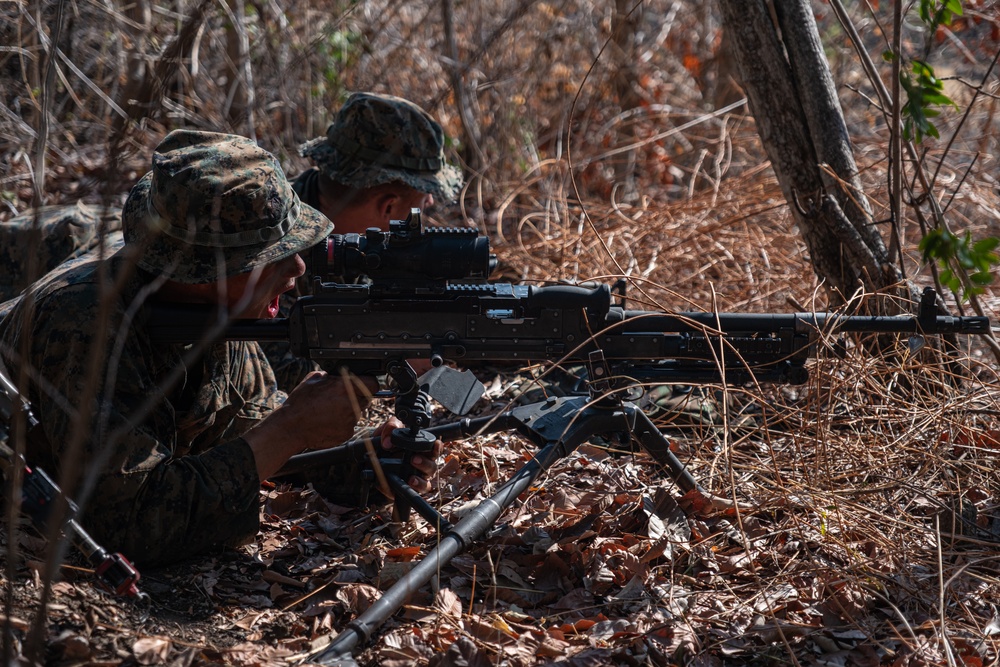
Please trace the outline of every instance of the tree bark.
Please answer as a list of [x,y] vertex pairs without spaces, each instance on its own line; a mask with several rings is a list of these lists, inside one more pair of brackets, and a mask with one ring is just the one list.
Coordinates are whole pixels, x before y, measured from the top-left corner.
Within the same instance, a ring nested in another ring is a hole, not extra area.
[[454,0],[442,0],[442,19],[446,46],[450,60],[448,71],[464,137],[461,146],[462,157],[468,169],[475,174],[482,173],[487,161],[481,147],[481,134],[476,117],[471,108],[464,82],[464,68],[461,64],[454,24]]
[[129,133],[131,125],[141,122],[145,118],[152,118],[158,112],[161,98],[183,62],[183,54],[188,53],[198,34],[211,0],[198,0],[198,2],[186,17],[177,34],[164,48],[155,62],[155,67],[146,67],[141,81],[134,92],[125,91],[121,103],[128,113],[128,118],[115,121],[110,145],[114,148],[120,147]]
[[905,282],[899,268],[891,263],[885,243],[873,225],[871,209],[861,187],[847,129],[826,58],[824,54],[809,0],[773,0],[773,15],[766,0],[719,0],[724,30],[731,41],[741,81],[765,149],[806,244],[815,271],[827,287],[831,304],[840,305],[860,288],[868,292],[887,292]]
[[227,56],[225,70],[229,85],[227,119],[231,129],[256,141],[254,115],[254,96],[252,70],[250,63],[249,42],[245,24],[246,14],[243,0],[225,0],[222,6],[229,19],[226,29]]
[[128,34],[128,52],[126,56],[126,82],[120,96],[120,106],[128,112],[128,118],[114,116],[112,123],[112,134],[116,135],[122,132],[127,123],[144,115],[147,110],[142,105],[149,101],[145,98],[144,89],[151,66],[146,55],[148,37],[151,29],[152,11],[147,0],[137,0],[126,7],[125,14],[130,23],[119,22],[121,26],[127,26]]

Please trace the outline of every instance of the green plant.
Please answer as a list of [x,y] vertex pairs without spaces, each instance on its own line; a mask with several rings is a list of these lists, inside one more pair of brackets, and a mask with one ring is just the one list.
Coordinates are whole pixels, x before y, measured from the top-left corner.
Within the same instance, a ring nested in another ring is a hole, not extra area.
[[331,92],[338,93],[344,89],[343,73],[349,69],[364,51],[364,39],[362,34],[350,28],[335,29],[328,33],[322,41],[318,44],[317,53],[320,59],[320,70],[322,78],[312,92],[314,96],[319,98]]
[[[963,300],[967,300],[971,295],[983,293],[985,286],[993,281],[992,267],[1000,261],[1000,257],[994,252],[1000,243],[1000,239],[992,236],[973,243],[971,233],[967,231],[960,237],[945,229],[937,228],[928,232],[921,241],[919,245],[924,261],[929,262],[936,261],[942,269],[940,280],[943,285],[957,294],[961,291]],[[961,271],[961,275],[967,275],[967,281],[963,281],[959,273],[952,269],[956,265]]]
[[[900,84],[906,93],[907,99],[902,110],[904,124],[903,131],[904,139],[920,143],[925,135],[939,138],[939,131],[929,119],[937,116],[941,113],[932,106],[950,106],[958,109],[957,104],[944,93],[942,81],[936,76],[933,68],[926,61],[932,45],[934,37],[940,27],[950,25],[954,16],[960,16],[963,12],[960,0],[920,0],[918,14],[926,29],[927,38],[923,58],[915,58],[910,61],[908,66],[900,69]],[[898,55],[889,52],[887,56],[890,60]]]
[[941,25],[950,25],[951,21],[954,16],[961,16],[963,12],[960,0],[945,0],[939,4],[936,0],[920,0],[918,11],[921,20],[931,28],[931,34]]
[[924,136],[940,137],[938,129],[929,119],[937,116],[941,113],[932,106],[950,106],[958,109],[957,104],[943,92],[943,83],[935,74],[932,67],[920,60],[912,60],[909,69],[900,70],[900,83],[906,94],[907,98],[902,110],[904,119],[903,136],[906,141],[913,140],[920,143]]
[[[930,119],[940,115],[939,107],[952,107],[958,110],[958,105],[944,92],[943,83],[936,75],[933,68],[926,62],[938,28],[950,26],[954,16],[961,16],[963,12],[961,0],[919,0],[918,14],[926,29],[927,38],[922,59],[913,59],[899,72],[900,84],[906,94],[906,100],[901,109],[904,140],[920,143],[928,136],[940,138],[939,130]],[[984,291],[984,287],[993,281],[992,269],[1000,260],[995,250],[1000,244],[1000,238],[990,237],[974,242],[970,232],[959,235],[949,230],[943,223],[930,231],[921,240],[919,246],[924,261],[930,263],[936,262],[941,269],[939,279],[941,284],[965,301]],[[888,51],[884,57],[890,61],[902,56]]]

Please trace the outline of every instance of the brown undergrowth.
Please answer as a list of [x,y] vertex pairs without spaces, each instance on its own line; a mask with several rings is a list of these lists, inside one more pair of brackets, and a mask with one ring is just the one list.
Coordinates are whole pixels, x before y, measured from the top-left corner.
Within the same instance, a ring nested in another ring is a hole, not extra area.
[[[371,665],[871,665],[980,665],[1000,663],[1000,480],[1000,395],[995,362],[976,341],[961,341],[959,383],[930,351],[913,356],[902,339],[892,355],[874,356],[851,344],[842,358],[824,348],[804,386],[707,387],[721,409],[716,424],[664,424],[672,449],[706,489],[742,502],[739,512],[715,513],[679,493],[647,454],[598,438],[559,463],[500,520],[500,529],[448,565],[385,626],[357,658]],[[825,309],[824,296],[743,105],[725,95],[726,65],[709,3],[661,2],[642,6],[633,70],[611,57],[613,11],[591,3],[471,3],[455,9],[459,75],[471,100],[457,95],[438,2],[296,2],[262,5],[249,12],[256,137],[294,173],[305,165],[293,148],[320,133],[348,90],[373,89],[415,99],[440,118],[450,136],[463,138],[448,153],[465,168],[469,184],[459,203],[430,212],[438,222],[472,224],[490,237],[501,261],[497,278],[534,283],[626,279],[630,308],[786,312]],[[436,541],[423,520],[394,524],[387,505],[361,511],[333,506],[311,489],[271,484],[262,490],[262,530],[254,545],[142,575],[149,604],[131,604],[100,592],[86,572],[64,566],[46,612],[43,662],[60,665],[295,665],[363,610]],[[61,65],[56,95],[45,102],[39,91],[45,52],[32,32],[53,24],[55,6],[35,16],[19,3],[6,3],[1,31],[16,48],[0,52],[4,113],[0,115],[0,186],[4,221],[32,204],[42,104],[50,114],[44,204],[122,200],[123,192],[104,188],[112,180],[131,184],[146,170],[152,145],[172,126],[247,132],[226,67],[226,16],[210,13],[198,46],[167,68],[171,76],[122,146],[114,180],[104,171],[114,114],[94,86],[115,100],[128,81],[124,47],[135,44],[150,67],[184,14],[155,15],[148,32],[115,5],[74,4],[63,46],[87,81]],[[947,157],[941,143],[926,147],[927,163],[946,157],[937,184],[951,220],[977,237],[998,233],[996,98],[986,98]],[[820,17],[877,226],[889,239],[885,127],[835,24]],[[431,503],[452,517],[509,476],[534,450],[512,434],[496,434],[450,444]],[[43,544],[25,529],[11,608],[4,609],[12,642],[22,654],[41,586]],[[911,214],[902,228],[899,262],[920,285],[933,283],[916,245],[922,230]],[[513,377],[485,375],[489,397],[476,408],[484,414],[509,405]],[[989,2],[967,3],[978,41],[963,42],[971,53],[989,46]],[[958,100],[975,82],[976,64],[963,56],[951,82]],[[639,98],[626,106],[618,75],[626,76]],[[990,287],[983,299],[994,318],[998,296]],[[943,137],[955,121],[943,115]]]

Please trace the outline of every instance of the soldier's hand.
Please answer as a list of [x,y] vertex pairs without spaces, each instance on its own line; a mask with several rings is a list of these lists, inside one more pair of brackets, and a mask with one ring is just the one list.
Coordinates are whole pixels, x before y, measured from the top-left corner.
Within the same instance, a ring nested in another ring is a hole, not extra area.
[[265,479],[279,469],[290,456],[305,450],[323,449],[341,444],[353,436],[356,423],[369,404],[378,387],[375,379],[353,377],[346,381],[339,376],[331,375],[323,371],[314,371],[305,377],[290,393],[284,404],[244,436],[254,453],[260,479]]
[[377,381],[371,377],[352,377],[345,381],[340,375],[332,375],[322,371],[312,371],[291,392],[281,408],[275,414],[284,412],[297,436],[304,441],[301,451],[307,449],[322,449],[342,444],[353,436],[357,422],[369,405],[373,394],[378,390]]
[[[419,493],[429,492],[432,488],[430,480],[436,473],[437,467],[437,460],[443,452],[443,443],[439,440],[435,440],[432,451],[426,454],[413,454],[411,458],[411,465],[418,470],[418,474],[411,476],[406,482]],[[388,451],[394,449],[391,439],[391,433],[393,429],[405,426],[397,418],[392,417],[374,431],[374,436],[380,440],[383,450]]]

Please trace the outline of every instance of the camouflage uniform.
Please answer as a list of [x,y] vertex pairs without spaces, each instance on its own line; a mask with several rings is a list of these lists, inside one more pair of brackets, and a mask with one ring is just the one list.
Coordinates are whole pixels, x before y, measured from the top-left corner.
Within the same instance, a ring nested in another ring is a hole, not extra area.
[[[105,239],[107,249],[121,245],[120,222],[121,209],[88,205],[81,203],[74,205],[47,206],[29,211],[0,224],[0,301],[6,301],[18,295],[37,278],[44,275],[65,261],[74,259],[99,248],[101,239]],[[29,275],[31,258],[35,259],[33,275]]]
[[[388,183],[400,182],[444,202],[454,201],[462,187],[462,176],[459,169],[444,160],[444,130],[428,113],[413,103],[398,97],[368,93],[356,93],[351,95],[327,130],[327,134],[301,146],[299,152],[316,164],[298,176],[292,185],[303,203],[319,208],[320,174],[357,190],[363,190]],[[317,368],[311,360],[294,357],[286,343],[274,343],[263,346],[282,389],[290,390],[309,372]],[[310,293],[309,266],[304,277],[299,282],[297,290],[282,297],[280,315],[286,317],[296,297]]]
[[[153,169],[132,189],[122,214],[125,246],[106,260],[93,259],[58,269],[31,287],[33,312],[20,302],[0,323],[0,348],[15,378],[21,364],[19,352],[26,336],[30,377],[43,379],[33,383],[29,394],[42,424],[27,434],[28,458],[65,479],[81,501],[86,528],[107,547],[143,563],[161,563],[248,539],[257,531],[259,484],[253,452],[240,436],[277,406],[280,396],[263,353],[255,342],[226,342],[212,345],[196,360],[187,359],[190,346],[153,343],[145,326],[145,301],[156,298],[152,284],[162,276],[181,283],[205,284],[280,260],[313,245],[331,231],[332,224],[312,208],[300,204],[273,157],[243,137],[177,130],[166,137],[153,157]],[[66,470],[79,428],[85,428],[80,461]],[[93,363],[97,358],[96,395],[85,404]],[[104,311],[102,301],[115,280],[121,282]],[[91,475],[92,493],[80,487]]]

